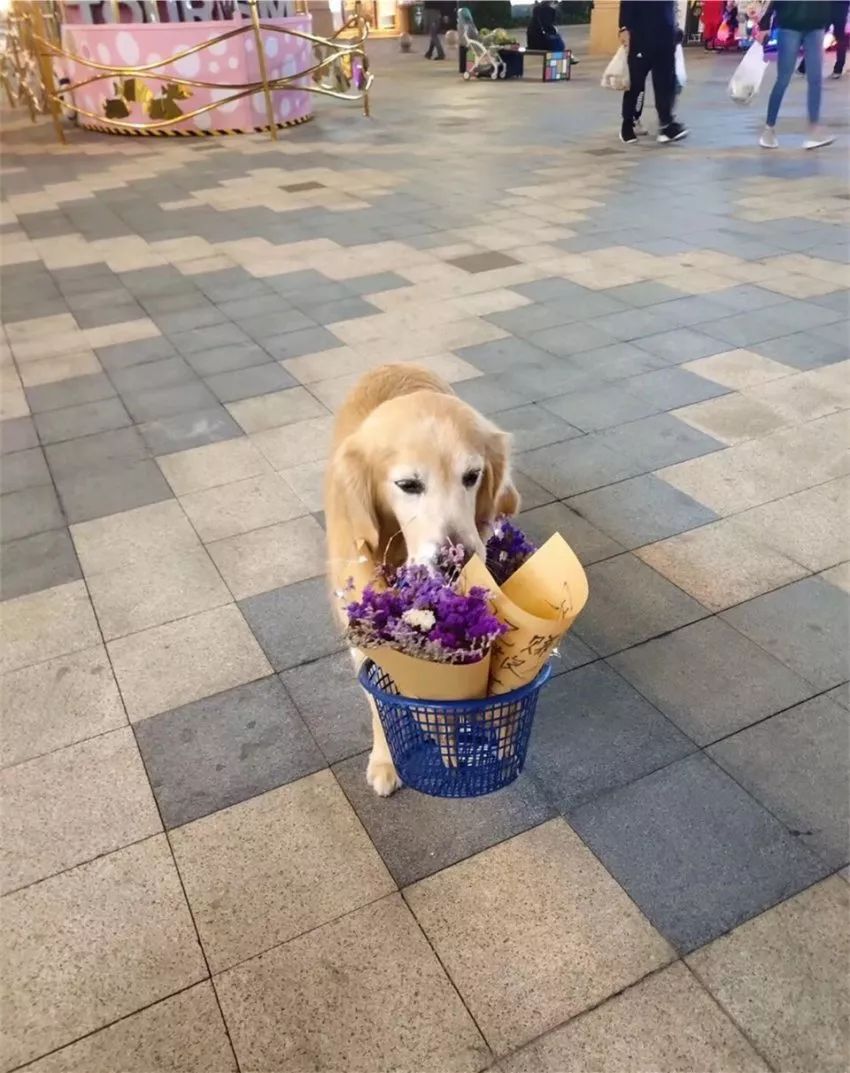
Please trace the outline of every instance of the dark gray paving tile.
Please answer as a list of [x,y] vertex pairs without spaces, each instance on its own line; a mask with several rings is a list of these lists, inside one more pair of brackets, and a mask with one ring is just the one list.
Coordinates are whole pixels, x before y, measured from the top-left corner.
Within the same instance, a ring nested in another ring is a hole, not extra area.
[[[644,337],[636,341],[635,345],[655,356],[662,358],[671,364],[678,364],[719,353],[729,349],[717,337],[685,327]],[[715,322],[711,322],[713,330]]]
[[848,652],[850,648],[850,595],[818,578],[807,578],[742,604],[723,613],[722,618],[807,680],[824,690],[846,681],[848,677]]
[[44,531],[63,527],[65,523],[62,511],[52,485],[47,484],[2,494],[0,498],[0,539],[4,542],[16,540]]
[[201,326],[171,333],[170,340],[179,353],[185,357],[226,347],[233,347],[237,344],[250,344],[251,340],[245,331],[236,324],[226,322],[208,326]]
[[563,357],[590,351],[611,345],[613,337],[608,333],[597,327],[595,322],[581,321],[530,333],[528,339],[532,344],[556,356]]
[[516,521],[532,541],[540,546],[556,532],[560,532],[584,565],[616,555],[624,550],[619,544],[562,503],[553,503],[523,512]]
[[552,677],[567,673],[577,668],[596,661],[599,657],[571,631],[563,637],[558,646],[554,651],[551,663]]
[[378,314],[380,310],[363,299],[356,296],[349,297],[333,301],[297,303],[298,307],[312,323],[323,325]]
[[715,319],[732,315],[732,311],[729,306],[720,304],[715,295],[710,296],[701,294],[682,298],[651,307],[651,311],[663,325],[661,331],[676,328],[695,327],[701,331],[700,325],[708,323]]
[[328,762],[335,763],[362,752],[371,746],[371,713],[365,694],[359,685],[348,652],[342,652],[284,671],[280,677]]
[[850,682],[846,682],[831,690],[825,695],[838,704],[847,709],[850,709]]
[[[839,290],[823,296],[813,297],[810,302],[836,312],[846,317],[850,315],[850,291],[843,290]],[[783,298],[784,301],[784,296],[777,296]]]
[[273,359],[263,348],[251,341],[220,346],[186,355],[186,361],[201,377],[210,377],[233,371],[271,363]]
[[751,311],[763,309],[782,304],[787,301],[787,297],[751,284],[745,284],[714,293],[711,297],[713,301],[731,310],[744,311]]
[[812,369],[836,362],[846,360],[850,355],[850,336],[840,340],[830,340],[818,337],[814,332],[807,331],[793,334],[755,344],[750,348],[755,352],[800,370]]
[[651,306],[685,297],[683,292],[656,281],[646,281],[608,289],[604,294],[635,308]]
[[175,310],[170,312],[160,312],[148,310],[150,316],[162,333],[173,338],[189,331],[220,325],[227,322],[226,316],[210,303],[193,305],[188,308]]
[[122,394],[171,387],[190,382],[196,379],[196,374],[183,358],[177,356],[110,372],[110,378],[116,389]]
[[669,321],[660,317],[653,309],[642,308],[638,309],[633,308],[594,319],[593,325],[615,339],[623,341],[629,341],[656,334],[666,331],[669,325]]
[[535,302],[550,304],[561,304],[570,315],[570,322],[598,317],[618,312],[625,308],[622,302],[613,297],[611,292],[593,291],[561,278],[556,277],[515,286],[511,289]]
[[218,307],[226,316],[235,320],[245,320],[258,316],[280,312],[288,308],[288,303],[278,294],[269,290],[265,290],[263,292],[251,296],[217,302]]
[[549,444],[566,441],[580,435],[580,431],[536,403],[500,412],[494,415],[494,420],[500,428],[512,434],[514,450],[521,451],[538,448]]
[[703,754],[685,758],[570,813],[569,822],[653,923],[681,952],[690,952],[823,877],[829,870],[795,839],[786,828]]
[[0,421],[0,451],[4,454],[16,452],[36,447],[39,442],[37,433],[31,417],[22,417]]
[[26,450],[4,455],[0,468],[0,493],[11,492],[50,483],[51,477],[41,448],[35,447]]
[[649,700],[701,746],[710,743],[804,700],[815,692],[815,688],[721,620],[711,617],[611,657],[609,662]]
[[0,559],[2,566],[0,573],[0,599],[6,600],[77,580],[82,576],[73,545],[66,527],[32,535],[3,545]]
[[546,351],[534,346],[525,340],[511,337],[457,349],[456,354],[486,374],[498,374],[518,369],[522,370],[545,366],[555,366],[557,360]]
[[485,319],[511,333],[525,337],[540,331],[566,325],[579,319],[576,307],[565,302],[554,301],[547,303],[536,303],[489,315]]
[[820,696],[744,730],[707,750],[714,760],[780,820],[816,855],[832,870],[850,863],[850,795],[846,792],[850,781],[850,713],[824,695]]
[[74,313],[75,319],[81,329],[87,329],[142,319],[146,317],[146,311],[136,302],[131,300],[124,302],[111,302],[94,305],[87,308],[75,308]]
[[448,263],[467,272],[475,274],[512,266],[518,264],[516,259],[500,251],[484,251],[480,253],[466,255],[450,260]]
[[109,373],[147,363],[175,356],[176,350],[170,341],[162,336],[133,342],[98,348],[95,351],[104,369]]
[[150,451],[136,428],[124,428],[83,437],[46,447],[45,454],[54,478],[58,480],[74,474],[140,461],[150,456]]
[[569,811],[605,792],[624,785],[696,750],[696,746],[610,667],[600,661],[560,675],[549,682],[541,692],[527,760],[527,769],[560,811]]
[[717,520],[716,514],[687,495],[651,474],[645,474],[571,498],[567,504],[580,515],[628,549],[639,547]]
[[619,427],[594,434],[601,443],[614,452],[629,459],[638,471],[647,472],[703,455],[727,446],[718,440],[693,428],[671,414],[662,413],[628,423]]
[[521,454],[517,457],[517,466],[539,484],[553,493],[556,498],[564,499],[584,491],[606,485],[639,472],[642,467],[635,465],[634,461],[609,448],[595,436],[587,436]]
[[555,498],[553,494],[539,485],[526,475],[514,468],[512,474],[513,483],[520,497],[521,507],[528,510],[552,502]]
[[299,383],[275,361],[268,363],[221,373],[205,378],[206,383],[220,401],[231,402],[295,386]]
[[729,393],[728,388],[679,367],[668,367],[625,379],[617,385],[623,390],[640,398],[653,405],[659,410],[670,410]]
[[247,318],[241,319],[238,326],[243,330],[248,337],[262,344],[267,340],[276,339],[287,334],[312,329],[318,322],[300,310],[292,308]]
[[472,378],[453,385],[458,396],[482,413],[490,415],[507,410],[532,400],[528,395],[518,397],[512,387],[497,376],[486,375],[481,377]]
[[824,312],[824,308],[810,303],[790,301],[786,299],[782,304],[778,304],[756,315],[749,311],[741,312],[729,317],[719,319],[705,325],[705,332],[735,347],[749,347],[754,344],[817,326],[837,318],[838,314],[830,311]]
[[604,429],[654,414],[661,408],[649,400],[626,392],[620,384],[612,384],[598,388],[570,393],[545,400],[543,406],[576,427],[586,432]]
[[[339,282],[328,282],[311,288],[293,292],[286,295],[286,302],[295,307],[305,312],[308,305],[316,305],[329,303],[345,299],[349,299],[355,296],[345,283]],[[281,296],[277,296],[279,302],[284,300]]]
[[214,394],[201,382],[197,381],[149,390],[127,392],[122,395],[125,406],[135,421],[141,422],[154,420],[211,408],[216,404],[217,400]]
[[589,379],[589,383],[576,385],[575,390],[600,386],[667,366],[665,359],[640,349],[634,343],[618,342],[608,346],[599,348],[570,356],[569,361],[573,367],[586,373]]
[[146,423],[140,426],[139,430],[151,453],[157,456],[228,439],[243,435],[243,431],[230,416],[223,406],[218,405],[213,408],[178,415]]
[[324,759],[278,678],[271,676],[136,723],[133,728],[166,829],[178,826],[324,768]]
[[[388,799],[378,797],[366,783],[365,774],[368,755],[364,753],[336,765],[332,770],[396,882],[400,887],[410,884],[550,819],[555,813],[536,784],[523,775],[510,786],[496,793],[481,797],[456,800],[433,797],[403,788]],[[405,837],[399,838],[400,830],[406,831]]]
[[57,476],[56,483],[69,524],[73,524],[173,498],[170,487],[153,459],[104,466],[95,470],[78,470],[65,476]]
[[357,277],[346,281],[345,285],[347,289],[355,294],[362,296],[410,286],[409,281],[393,272],[386,272]]
[[331,281],[317,270],[309,269],[264,278],[264,284],[278,293],[286,295],[299,291],[304,291],[317,286],[321,286]]
[[573,628],[577,636],[601,655],[609,655],[707,616],[706,609],[630,553],[591,565],[587,570],[590,593],[588,602]]
[[33,414],[51,411],[105,399],[115,396],[116,392],[109,378],[102,372],[36,386],[24,389],[27,401]]
[[241,601],[240,606],[257,639],[275,670],[279,671],[338,652],[344,647],[340,627],[332,615],[326,579],[315,578],[287,586]]
[[131,419],[119,398],[110,398],[105,400],[69,407],[35,415],[34,420],[42,445],[69,440],[83,436],[125,427],[131,424]]
[[263,346],[275,360],[282,360],[319,352],[341,346],[341,341],[323,326],[290,332],[263,340]]

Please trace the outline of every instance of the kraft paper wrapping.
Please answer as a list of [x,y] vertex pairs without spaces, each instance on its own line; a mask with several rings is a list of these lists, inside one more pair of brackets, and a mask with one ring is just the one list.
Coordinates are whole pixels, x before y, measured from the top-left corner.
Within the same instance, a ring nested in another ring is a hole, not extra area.
[[541,547],[499,588],[481,559],[474,557],[464,568],[462,578],[466,586],[480,585],[490,590],[495,615],[511,628],[496,640],[492,649],[488,695],[498,695],[518,689],[534,680],[561,638],[570,629],[589,597],[587,578],[578,558],[560,534],[556,533]]

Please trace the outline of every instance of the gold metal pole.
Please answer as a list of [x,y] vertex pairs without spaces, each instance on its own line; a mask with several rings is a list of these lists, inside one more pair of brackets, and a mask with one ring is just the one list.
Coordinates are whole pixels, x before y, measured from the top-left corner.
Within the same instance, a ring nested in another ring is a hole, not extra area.
[[277,126],[271,93],[268,80],[265,52],[260,26],[257,0],[249,0],[259,68],[262,81],[271,140],[277,140]]
[[[66,139],[61,120],[61,116],[57,99],[53,74],[52,57],[47,54],[45,45],[39,46],[38,42],[34,41],[41,77],[43,90],[57,136],[61,144],[66,144]],[[47,31],[40,5],[37,3],[32,6],[35,33],[43,42],[47,42]]]

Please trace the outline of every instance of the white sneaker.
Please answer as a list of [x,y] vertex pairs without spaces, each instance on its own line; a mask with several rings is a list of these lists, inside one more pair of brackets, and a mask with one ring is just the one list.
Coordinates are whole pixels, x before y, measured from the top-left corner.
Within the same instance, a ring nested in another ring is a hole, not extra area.
[[808,150],[812,150],[832,144],[835,140],[834,136],[825,136],[827,137],[812,138],[806,139],[803,144],[803,149]]
[[774,129],[766,126],[759,140],[759,145],[764,148],[769,149],[776,149],[779,145]]

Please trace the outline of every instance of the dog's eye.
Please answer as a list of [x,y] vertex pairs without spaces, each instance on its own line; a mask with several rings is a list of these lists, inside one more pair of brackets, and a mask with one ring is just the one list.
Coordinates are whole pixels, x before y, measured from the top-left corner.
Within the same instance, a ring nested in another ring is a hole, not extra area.
[[409,479],[402,479],[395,482],[397,487],[406,494],[411,495],[421,495],[424,491],[424,484],[420,479],[411,478]]
[[481,471],[479,470],[470,470],[463,475],[462,482],[465,488],[472,489],[478,482]]

